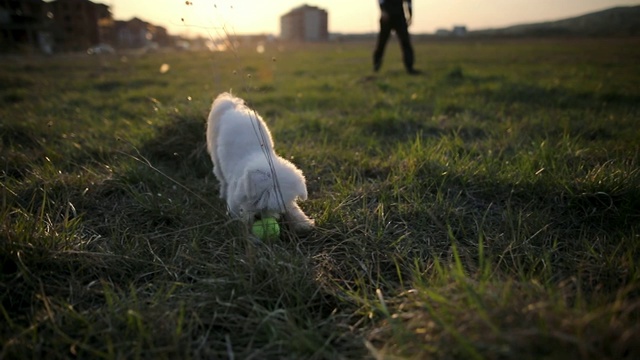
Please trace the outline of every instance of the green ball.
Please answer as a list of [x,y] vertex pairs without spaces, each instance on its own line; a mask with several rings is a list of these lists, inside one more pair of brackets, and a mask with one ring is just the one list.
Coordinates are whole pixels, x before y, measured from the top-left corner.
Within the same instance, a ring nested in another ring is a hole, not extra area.
[[272,217],[268,217],[260,220],[255,221],[252,227],[252,234],[263,240],[269,238],[273,239],[279,237],[280,232],[280,228],[276,219]]

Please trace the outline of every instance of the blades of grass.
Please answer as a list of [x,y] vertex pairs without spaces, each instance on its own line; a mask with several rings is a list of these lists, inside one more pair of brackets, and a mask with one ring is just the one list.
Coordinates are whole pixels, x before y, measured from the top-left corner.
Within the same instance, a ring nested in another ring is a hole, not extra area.
[[466,275],[461,259],[459,255],[455,237],[452,229],[450,225],[447,225],[447,233],[449,237],[451,244],[451,249],[453,254],[454,260],[454,270],[455,270],[453,274],[455,278],[460,279],[465,279]]
[[451,324],[443,318],[440,314],[443,309],[435,309],[429,302],[427,298],[421,304],[427,311],[435,323],[442,327],[446,332],[452,336],[460,346],[465,355],[473,359],[482,359],[481,355],[474,347],[465,337],[465,336],[456,330],[454,325]]

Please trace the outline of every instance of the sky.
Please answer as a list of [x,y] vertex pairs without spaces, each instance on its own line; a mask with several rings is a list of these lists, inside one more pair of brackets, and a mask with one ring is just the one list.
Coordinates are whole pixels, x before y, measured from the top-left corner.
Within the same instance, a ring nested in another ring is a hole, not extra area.
[[[166,27],[170,33],[176,35],[195,36],[199,35],[210,36],[226,32],[234,34],[279,34],[279,17],[292,9],[303,4],[321,7],[329,12],[329,32],[334,33],[359,33],[376,32],[378,28],[379,9],[377,0],[195,0],[191,1],[177,0],[93,0],[110,6],[115,19],[126,20],[136,17],[154,24]],[[449,29],[456,25],[464,25],[470,30],[505,27],[511,25],[563,19],[617,6],[629,6],[640,5],[640,1],[594,0],[413,0],[413,23],[410,29],[411,33],[433,33],[436,29],[443,28]]]

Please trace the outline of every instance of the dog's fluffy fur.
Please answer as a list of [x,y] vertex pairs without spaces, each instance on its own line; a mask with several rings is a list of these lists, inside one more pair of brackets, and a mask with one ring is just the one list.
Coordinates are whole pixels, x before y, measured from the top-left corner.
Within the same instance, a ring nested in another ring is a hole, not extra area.
[[302,172],[295,165],[276,154],[273,148],[273,142],[270,132],[261,117],[253,110],[247,107],[243,100],[228,93],[222,93],[214,100],[208,119],[206,135],[208,151],[214,165],[213,171],[220,184],[220,197],[226,200],[231,217],[239,218],[249,225],[258,216],[279,218],[283,214],[285,220],[294,230],[301,231],[309,230],[315,223],[307,217],[297,204],[296,200],[307,200],[306,182]]

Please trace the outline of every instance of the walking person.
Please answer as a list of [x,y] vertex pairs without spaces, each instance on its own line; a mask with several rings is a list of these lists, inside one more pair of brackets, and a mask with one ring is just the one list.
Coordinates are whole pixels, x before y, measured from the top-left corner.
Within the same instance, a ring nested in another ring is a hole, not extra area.
[[[405,68],[408,73],[413,75],[420,74],[420,71],[414,69],[414,54],[409,35],[408,28],[412,20],[412,5],[411,0],[378,0],[381,11],[380,24],[380,28],[375,49],[373,55],[373,61],[374,71],[376,72],[380,69],[386,45],[392,30],[396,33],[401,45],[403,60]],[[407,6],[407,13],[405,16],[405,3]]]

